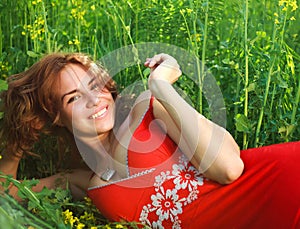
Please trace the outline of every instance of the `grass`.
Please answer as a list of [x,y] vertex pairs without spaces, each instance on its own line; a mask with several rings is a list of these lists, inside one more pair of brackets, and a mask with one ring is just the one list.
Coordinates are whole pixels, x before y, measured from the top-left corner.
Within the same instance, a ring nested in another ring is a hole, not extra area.
[[[275,143],[299,140],[300,132],[299,122],[300,116],[300,47],[299,36],[300,20],[296,0],[282,0],[244,1],[174,0],[151,1],[139,0],[121,0],[113,1],[95,0],[91,1],[75,0],[64,1],[54,0],[22,0],[18,1],[2,0],[0,4],[0,90],[7,88],[5,81],[9,75],[22,71],[32,64],[43,54],[56,51],[79,51],[88,53],[96,60],[119,48],[144,42],[166,43],[185,49],[200,60],[196,66],[193,79],[183,76],[176,84],[187,96],[187,98],[195,108],[208,117],[212,117],[210,106],[203,93],[202,83],[208,73],[213,75],[222,92],[226,107],[226,127],[234,136],[241,148],[256,147]],[[28,204],[33,202],[30,192],[21,195],[28,201],[20,206],[5,194],[1,199],[0,209],[1,213],[0,221],[13,228],[12,222],[18,224],[20,228],[43,227],[40,220],[54,228],[54,221],[60,222],[60,228],[71,228],[70,219],[65,225],[64,216],[67,209],[72,210],[78,219],[87,203],[73,201],[68,193],[61,190],[54,192],[47,190],[41,195],[48,195],[49,204],[57,199],[56,208],[47,213],[59,218],[51,221],[51,217],[40,217]],[[43,176],[52,175],[56,170],[57,149],[53,146],[56,140],[45,138],[35,146],[36,152],[42,156],[38,159],[22,161],[19,170],[20,178],[30,178],[36,176],[37,171]],[[122,89],[139,80],[145,82],[145,72],[141,63],[123,70],[114,77]],[[98,215],[95,223],[100,227],[115,227],[119,224],[110,225]],[[74,220],[73,228],[77,227],[79,222]],[[64,197],[57,198],[55,192]],[[37,199],[42,197],[38,194],[34,194]],[[83,220],[87,226],[89,222]],[[22,186],[22,190],[27,188]]]

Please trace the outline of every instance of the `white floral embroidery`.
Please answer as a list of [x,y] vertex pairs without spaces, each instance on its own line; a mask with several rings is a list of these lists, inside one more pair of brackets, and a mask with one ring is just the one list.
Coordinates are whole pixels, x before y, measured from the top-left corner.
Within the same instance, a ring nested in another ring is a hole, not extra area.
[[167,180],[169,179],[169,177],[170,171],[166,171],[168,172],[161,172],[161,174],[155,177],[155,184],[154,182],[155,191],[158,191],[159,187]]
[[196,188],[198,187],[194,187],[192,191],[191,191],[186,199],[185,203],[184,201],[184,206],[185,206],[191,203],[198,198],[199,190]]
[[177,190],[175,189],[171,190],[169,189],[165,191],[163,187],[161,187],[160,190],[162,192],[157,192],[156,195],[151,195],[152,202],[153,200],[152,205],[156,207],[157,208],[156,213],[159,218],[160,221],[167,220],[170,218],[171,221],[174,222],[174,216],[175,216],[182,213],[182,200],[179,200],[179,196],[177,194]]
[[203,185],[203,179],[202,174],[193,167],[191,166],[187,167],[181,164],[177,165],[176,163],[174,166],[173,164],[173,169],[172,173],[175,177],[175,179],[173,181],[175,185],[175,188],[179,190],[180,189],[184,189],[188,188],[189,191],[192,191],[193,187],[197,187],[199,185]]
[[[181,229],[181,224],[180,215],[184,212],[184,207],[191,203],[198,198],[199,192],[199,186],[202,186],[204,183],[203,175],[199,171],[189,164],[187,158],[183,155],[179,157],[178,164],[173,164],[172,171],[168,171],[162,172],[155,177],[154,186],[155,194],[151,195],[151,202],[144,206],[140,214],[139,220],[143,223],[147,224],[153,228],[164,228],[163,223],[167,221],[171,223],[173,229]],[[167,185],[174,184],[173,188],[171,187],[165,188],[164,185],[166,181],[172,181]],[[185,194],[179,193],[180,190],[188,190],[189,192]],[[152,218],[149,218],[150,213],[156,213],[151,215]],[[155,220],[155,214],[157,218]]]

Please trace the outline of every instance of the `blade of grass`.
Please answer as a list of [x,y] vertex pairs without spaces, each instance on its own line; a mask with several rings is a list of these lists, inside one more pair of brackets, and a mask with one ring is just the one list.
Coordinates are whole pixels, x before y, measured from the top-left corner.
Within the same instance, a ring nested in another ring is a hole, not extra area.
[[[244,113],[245,117],[248,117],[248,93],[249,75],[249,58],[248,39],[248,17],[249,5],[248,0],[245,0],[244,13],[244,40],[245,58],[245,73],[244,92],[245,99],[244,102]],[[248,145],[248,140],[247,142],[248,134],[245,132],[243,132],[243,149],[246,149]]]

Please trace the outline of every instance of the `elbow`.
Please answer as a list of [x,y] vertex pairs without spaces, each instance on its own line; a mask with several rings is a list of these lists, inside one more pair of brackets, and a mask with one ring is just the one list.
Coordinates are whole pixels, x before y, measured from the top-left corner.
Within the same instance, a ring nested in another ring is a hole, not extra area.
[[223,179],[219,182],[222,184],[229,184],[233,182],[239,178],[242,174],[244,170],[244,165],[243,161],[239,158],[237,158],[236,162],[227,167],[224,173]]

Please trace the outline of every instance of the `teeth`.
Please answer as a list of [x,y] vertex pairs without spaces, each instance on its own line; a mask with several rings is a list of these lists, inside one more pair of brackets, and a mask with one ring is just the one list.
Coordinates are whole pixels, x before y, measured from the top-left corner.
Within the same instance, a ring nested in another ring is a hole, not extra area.
[[102,115],[106,112],[107,108],[105,108],[103,109],[97,113],[93,115],[92,114],[92,119],[94,119]]

